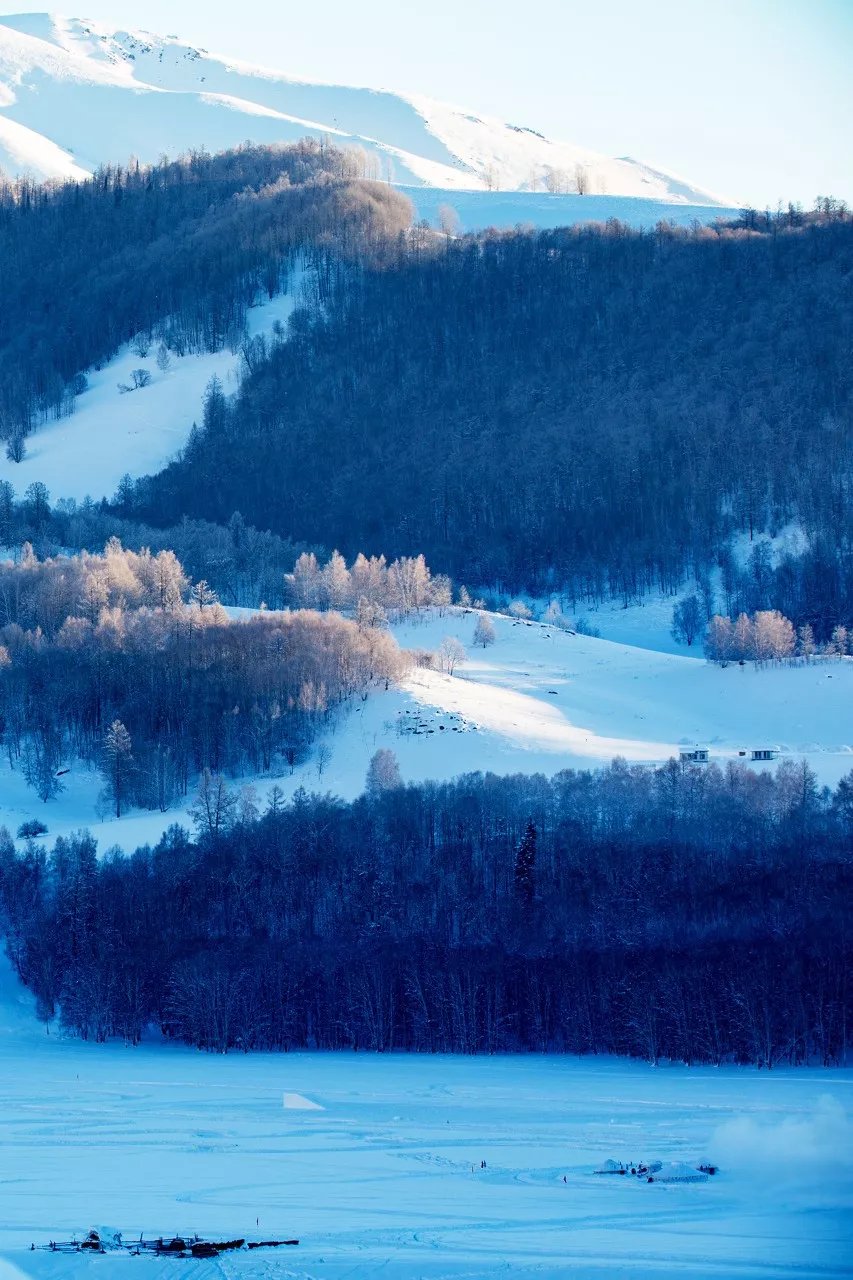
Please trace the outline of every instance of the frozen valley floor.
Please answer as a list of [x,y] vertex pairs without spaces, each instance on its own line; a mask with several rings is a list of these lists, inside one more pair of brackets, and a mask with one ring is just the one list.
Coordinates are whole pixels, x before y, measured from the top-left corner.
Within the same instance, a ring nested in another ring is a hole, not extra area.
[[[853,1130],[849,1118],[853,1071],[662,1067],[612,1059],[431,1057],[315,1054],[214,1056],[154,1043],[135,1048],[81,1043],[45,1033],[5,972],[0,1013],[0,1280],[166,1280],[176,1272],[190,1280],[286,1278],[476,1280],[492,1276],[551,1277],[834,1277],[849,1275],[853,1256]],[[229,1255],[214,1261],[50,1255],[28,1246],[85,1232],[93,1224],[153,1236],[178,1232],[256,1238],[299,1236],[299,1249]],[[721,1174],[701,1185],[649,1186],[633,1179],[596,1177],[592,1170],[607,1157],[719,1161]]]

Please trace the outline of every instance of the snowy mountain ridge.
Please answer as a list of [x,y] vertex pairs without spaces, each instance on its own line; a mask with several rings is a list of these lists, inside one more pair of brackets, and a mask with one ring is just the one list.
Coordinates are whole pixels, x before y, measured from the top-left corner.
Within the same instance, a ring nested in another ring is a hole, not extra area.
[[401,184],[452,190],[538,191],[640,197],[681,205],[721,205],[726,202],[692,184],[627,157],[611,158],[574,144],[551,141],[534,129],[474,114],[424,96],[305,81],[191,46],[174,36],[162,37],[138,30],[116,31],[90,21],[42,13],[0,16],[0,168],[13,176],[27,173],[40,178],[81,178],[105,163],[124,163],[132,154],[145,163],[194,148],[216,151],[239,145],[248,138],[259,143],[290,142],[307,135],[328,138],[340,146],[360,146],[367,153],[368,171]]

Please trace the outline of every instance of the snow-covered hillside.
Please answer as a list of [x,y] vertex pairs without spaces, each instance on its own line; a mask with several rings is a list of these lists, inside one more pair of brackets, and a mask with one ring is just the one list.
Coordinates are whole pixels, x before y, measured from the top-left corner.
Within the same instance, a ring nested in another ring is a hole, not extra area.
[[[136,1047],[69,1040],[44,1030],[0,951],[0,1279],[7,1280],[164,1280],[178,1272],[199,1280],[264,1280],[273,1276],[335,1280],[484,1280],[503,1274],[528,1280],[720,1276],[732,1280],[827,1280],[849,1274],[853,1185],[849,1107],[851,1071],[663,1067],[604,1058],[289,1053],[216,1055],[152,1041]],[[213,1261],[30,1252],[30,1244],[79,1237],[97,1222],[123,1232],[126,1239],[197,1232],[230,1238],[301,1240],[297,1248],[234,1253]],[[601,1178],[593,1172],[604,1160],[718,1162],[721,1173],[701,1184],[650,1186],[633,1178]]]
[[[618,755],[631,762],[656,764],[678,755],[680,747],[702,744],[718,764],[741,761],[756,769],[775,769],[776,763],[753,764],[752,749],[778,749],[780,759],[806,760],[822,782],[832,785],[853,769],[853,660],[815,660],[809,665],[760,669],[709,665],[700,657],[643,649],[642,619],[636,622],[635,645],[571,634],[558,628],[492,615],[497,642],[486,650],[472,645],[477,614],[456,610],[440,615],[435,611],[394,627],[400,645],[411,650],[437,650],[447,635],[463,643],[467,656],[452,674],[416,667],[400,688],[372,694],[335,724],[308,761],[294,771],[242,781],[255,784],[262,802],[274,784],[290,796],[298,786],[351,799],[363,791],[369,760],[380,747],[396,754],[404,781],[447,780],[472,771],[552,775],[564,768],[601,768]],[[77,763],[64,779],[67,790],[58,800],[42,806],[19,773],[0,765],[0,822],[14,831],[27,818],[40,817],[49,827],[48,839],[87,826],[96,837],[102,854],[115,844],[127,850],[155,840],[175,821],[191,826],[185,806],[165,813],[133,811],[117,821],[99,811],[100,774]],[[596,619],[606,632],[606,614]]]
[[146,162],[203,146],[212,151],[237,146],[248,138],[259,143],[288,142],[306,136],[327,137],[341,146],[360,145],[372,159],[375,172],[398,182],[449,189],[577,190],[579,185],[590,194],[639,197],[679,204],[717,205],[724,203],[700,188],[629,158],[610,158],[573,144],[552,141],[530,128],[475,114],[425,98],[363,88],[304,82],[186,45],[176,38],[108,29],[88,21],[38,14],[0,17],[0,169],[50,178],[78,177],[105,162],[123,163],[131,154]]
[[[181,356],[171,353],[168,369],[159,368],[156,359],[156,345],[144,359],[127,344],[100,369],[87,372],[88,389],[75,399],[72,415],[43,424],[26,439],[26,455],[20,463],[10,461],[3,450],[0,454],[0,480],[8,480],[20,497],[34,481],[45,483],[53,500],[112,497],[123,475],[135,478],[160,471],[186,442],[194,422],[200,422],[205,389],[213,377],[218,377],[226,394],[236,391],[240,366],[240,354],[230,350]],[[301,277],[297,272],[289,292],[248,310],[247,336],[269,335],[277,322],[285,323],[296,302]],[[131,385],[133,370],[143,368],[151,376],[151,384],[123,394],[118,387]]]

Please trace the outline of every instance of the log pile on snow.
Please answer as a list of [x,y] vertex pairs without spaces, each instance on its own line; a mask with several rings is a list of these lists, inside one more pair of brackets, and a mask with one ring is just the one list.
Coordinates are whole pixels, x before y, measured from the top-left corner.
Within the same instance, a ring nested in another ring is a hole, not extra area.
[[217,1258],[225,1252],[299,1245],[299,1239],[251,1241],[241,1238],[219,1241],[208,1240],[196,1235],[185,1238],[181,1236],[161,1237],[147,1241],[141,1234],[138,1240],[124,1241],[120,1232],[106,1231],[92,1228],[80,1241],[75,1237],[68,1241],[61,1242],[51,1241],[46,1245],[31,1245],[31,1250],[42,1250],[67,1253],[89,1252],[93,1253],[124,1252],[133,1256],[152,1255],[158,1257],[207,1259]]

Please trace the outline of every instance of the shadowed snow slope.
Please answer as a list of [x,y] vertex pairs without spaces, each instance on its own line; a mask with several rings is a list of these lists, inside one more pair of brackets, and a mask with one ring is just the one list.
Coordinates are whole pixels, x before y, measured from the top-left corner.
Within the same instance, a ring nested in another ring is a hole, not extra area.
[[[218,377],[227,395],[237,390],[240,355],[227,349],[217,352],[170,357],[169,369],[161,371],[156,364],[156,347],[143,359],[126,345],[100,369],[87,372],[88,389],[75,399],[73,415],[43,424],[26,439],[26,456],[17,464],[0,452],[0,478],[10,481],[19,496],[36,480],[46,484],[52,499],[111,498],[125,473],[135,478],[160,471],[185,444],[194,422],[201,422],[205,389],[213,376]],[[275,322],[285,322],[294,307],[298,278],[291,291],[249,310],[246,327],[250,335],[270,333]],[[131,383],[131,370],[142,367],[152,376],[150,385],[122,395],[118,385]]]
[[132,154],[144,162],[204,146],[213,151],[237,146],[248,138],[257,143],[286,143],[307,135],[330,137],[337,145],[360,145],[371,158],[374,170],[397,181],[450,189],[498,187],[510,190],[543,185],[549,172],[560,189],[577,189],[578,174],[589,192],[704,205],[722,203],[705,191],[628,158],[613,159],[571,144],[549,141],[533,130],[471,113],[425,98],[363,88],[304,82],[142,31],[114,31],[91,22],[41,14],[0,17],[0,166],[15,175],[27,171],[41,177],[73,178],[106,162],[124,162]]

